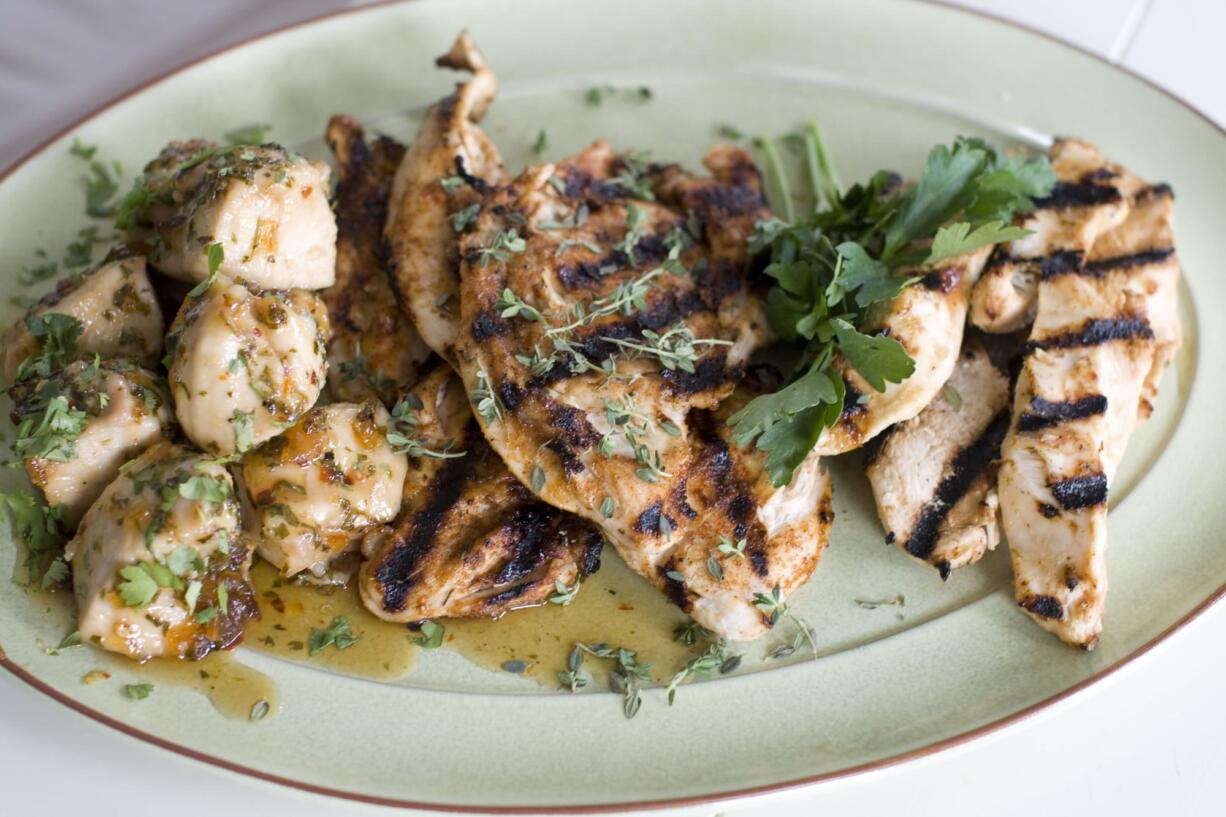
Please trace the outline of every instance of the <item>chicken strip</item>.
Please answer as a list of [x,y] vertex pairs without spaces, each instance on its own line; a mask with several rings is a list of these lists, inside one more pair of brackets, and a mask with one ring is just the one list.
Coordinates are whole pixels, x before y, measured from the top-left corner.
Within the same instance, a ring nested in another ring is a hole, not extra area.
[[845,359],[837,362],[846,386],[844,409],[836,424],[824,430],[815,447],[819,455],[835,455],[858,448],[892,425],[913,418],[932,402],[954,371],[962,344],[970,292],[983,269],[992,248],[984,248],[940,262],[933,268],[905,269],[898,274],[921,279],[892,300],[878,306],[861,329],[864,333],[889,335],[900,343],[915,362],[915,372],[900,383],[887,383],[884,392],[878,392]]
[[[815,455],[803,463],[789,487],[774,489],[757,451],[731,445],[723,414],[691,417],[692,409],[713,409],[734,390],[750,353],[767,334],[761,306],[747,288],[746,238],[766,213],[757,170],[749,156],[733,146],[716,146],[704,160],[713,177],[697,178],[675,166],[649,164],[635,155],[620,156],[599,141],[574,159],[527,169],[513,184],[490,193],[472,228],[461,237],[461,317],[456,359],[486,436],[514,474],[546,502],[598,523],[630,566],[662,589],[702,625],[730,639],[752,639],[769,628],[769,619],[753,603],[754,592],[792,591],[810,577],[829,525],[829,482]],[[720,558],[722,544],[739,555]]]
[[451,359],[456,336],[459,305],[459,264],[456,254],[456,224],[473,214],[469,209],[489,186],[506,183],[507,176],[495,145],[476,125],[497,92],[497,79],[467,32],[462,32],[449,53],[436,60],[439,66],[472,72],[472,77],[429,109],[425,119],[396,172],[389,201],[386,229],[393,286],[403,309],[409,315],[425,343],[445,359]]
[[942,394],[915,417],[888,430],[866,469],[888,542],[894,542],[905,554],[937,568],[944,579],[952,570],[976,562],[999,542],[995,465],[1008,424],[1009,378],[994,366],[983,346],[976,341],[968,341]]
[[353,117],[337,115],[330,119],[325,136],[335,156],[338,176],[335,198],[337,225],[336,283],[321,293],[332,327],[327,349],[330,366],[329,389],[336,400],[360,402],[374,396],[390,407],[401,390],[416,383],[417,374],[430,352],[395,299],[385,266],[383,231],[392,179],[405,152],[404,146],[384,135],[368,143],[361,125]]
[[1129,204],[1127,198],[1136,192],[1139,182],[1125,175],[1120,167],[1109,163],[1093,144],[1073,139],[1057,139],[1049,151],[1050,163],[1058,181],[1049,197],[1035,201],[1035,210],[1020,217],[1020,226],[1032,231],[1032,235],[1006,243],[997,248],[985,272],[972,293],[971,320],[975,326],[987,332],[1000,333],[1018,331],[1033,321],[1039,280],[1043,276],[1078,267],[1099,236],[1119,225],[1127,215]]
[[442,365],[406,394],[406,405],[415,406],[417,456],[412,445],[401,513],[393,528],[372,531],[362,545],[367,559],[359,574],[360,597],[372,614],[389,621],[411,622],[442,617],[498,617],[514,609],[544,604],[559,587],[576,588],[580,579],[598,570],[603,537],[588,523],[540,502],[510,474],[476,427],[460,381],[448,367]]
[[1015,392],[1012,423],[1004,444],[999,481],[1002,520],[1012,554],[1017,602],[1043,627],[1073,645],[1091,649],[1101,633],[1107,582],[1105,561],[1108,489],[1137,421],[1148,413],[1157,379],[1178,342],[1179,328],[1175,307],[1178,267],[1173,255],[1169,188],[1162,186],[1139,191],[1134,214],[1106,238],[1094,261],[1040,277],[1037,315]]

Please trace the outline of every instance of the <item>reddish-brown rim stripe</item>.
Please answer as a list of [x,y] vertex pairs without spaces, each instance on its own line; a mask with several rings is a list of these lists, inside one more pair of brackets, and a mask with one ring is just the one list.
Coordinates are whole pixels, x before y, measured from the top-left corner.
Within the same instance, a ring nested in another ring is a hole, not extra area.
[[[943,751],[1018,722],[1076,694],[1141,657],[1226,596],[1224,585],[1161,633],[1119,661],[1063,691],[995,721],[911,751],[843,769],[784,782],[697,796],[585,806],[473,806],[431,803],[368,795],[330,788],[270,774],[203,753],[134,728],[86,706],[56,690],[13,662],[0,650],[0,665],[21,681],[87,717],[134,738],[203,763],[268,782],[316,794],[382,806],[459,813],[510,814],[593,814],[710,804],[787,791],[886,768]],[[57,132],[0,173],[0,183],[33,158],[98,115],[146,89],[199,64],[256,41],[325,20],[411,0],[384,0],[364,6],[334,11],[253,36],[200,57],[138,85]],[[1152,81],[1094,53],[1038,29],[975,10],[957,6],[946,0],[925,0],[932,4],[1020,30],[1087,56],[1138,81],[1181,105],[1226,138],[1226,130],[1190,103]]]

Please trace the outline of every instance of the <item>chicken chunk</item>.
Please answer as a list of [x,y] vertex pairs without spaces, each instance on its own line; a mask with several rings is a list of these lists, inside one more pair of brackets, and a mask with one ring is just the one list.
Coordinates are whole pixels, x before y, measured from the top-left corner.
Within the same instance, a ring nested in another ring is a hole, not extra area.
[[247,576],[251,555],[239,534],[239,506],[225,467],[185,448],[162,441],[129,463],[91,506],[65,553],[72,564],[81,638],[141,662],[154,657],[201,658],[212,650],[230,648],[240,642],[245,621],[259,615]]
[[994,366],[983,346],[969,340],[940,396],[915,417],[888,430],[872,456],[866,470],[887,539],[911,557],[936,567],[944,579],[952,570],[976,562],[999,542],[995,464],[1008,423],[1009,379]]
[[118,473],[122,465],[155,442],[172,436],[173,419],[165,384],[158,376],[125,360],[107,360],[99,363],[75,362],[46,379],[19,384],[10,393],[14,400],[12,419],[16,428],[15,453],[24,460],[25,469],[33,483],[42,490],[48,506],[62,506],[62,520],[70,530]]
[[25,319],[5,332],[2,338],[4,377],[10,382],[19,377],[22,361],[42,351],[44,340],[38,332],[42,319],[51,314],[67,316],[81,323],[80,332],[75,341],[76,354],[126,357],[146,366],[154,366],[161,355],[164,318],[148,277],[144,256],[115,258],[84,272],[79,278],[67,279],[29,311]]
[[266,289],[321,289],[334,284],[336,259],[336,221],[328,201],[330,169],[323,162],[312,162],[272,142],[259,146],[225,146],[202,140],[171,143],[144,168],[142,200],[129,217],[120,219],[131,241],[147,244],[151,263],[164,274],[191,282],[203,281],[210,275],[209,246],[221,245],[220,274]]
[[1127,197],[1135,193],[1139,183],[1107,160],[1094,145],[1075,139],[1057,139],[1051,147],[1048,157],[1058,182],[1049,197],[1035,201],[1035,210],[1020,217],[1020,225],[1033,232],[1029,236],[1003,244],[995,251],[987,269],[972,293],[971,320],[975,326],[987,332],[1002,333],[1021,330],[1033,320],[1039,279],[1081,266],[1086,254],[1099,236],[1119,225],[1127,215],[1129,204]]
[[[486,442],[473,420],[461,383],[449,369],[441,366],[406,395],[406,405],[416,406],[416,455],[411,458],[404,488],[404,507],[394,527],[370,533],[362,546],[368,559],[361,568],[359,586],[362,600],[374,615],[390,621],[410,622],[441,617],[498,617],[513,609],[544,604],[559,586],[571,589],[598,568],[603,539],[594,526],[539,501],[510,474]],[[448,457],[426,455],[423,450],[452,455]]]
[[329,322],[320,297],[304,289],[254,291],[239,283],[219,279],[207,291],[184,302],[167,336],[169,385],[179,423],[190,441],[209,453],[226,455],[247,450],[277,435],[314,405],[324,387],[327,371],[325,350]]
[[[766,631],[770,620],[752,604],[755,588],[791,590],[808,580],[826,538],[829,484],[816,456],[807,461],[788,488],[775,489],[763,471],[760,453],[732,445],[721,420],[693,412],[712,409],[734,391],[749,354],[767,335],[760,304],[747,287],[746,239],[765,212],[758,173],[747,153],[731,146],[717,146],[705,159],[713,177],[697,178],[672,165],[651,165],[635,155],[619,156],[602,141],[572,159],[527,169],[512,185],[492,191],[461,243],[461,317],[456,359],[486,436],[516,476],[542,499],[598,524],[630,566],[662,589],[704,626],[728,638],[750,639]],[[723,563],[725,582],[716,581],[707,566],[722,538],[744,546],[743,560]]]
[[405,151],[403,146],[387,136],[368,142],[360,124],[350,116],[333,116],[325,136],[336,158],[338,177],[335,202],[338,225],[336,283],[320,293],[328,310],[332,333],[327,347],[330,367],[329,389],[336,399],[360,402],[374,396],[390,407],[401,390],[416,383],[418,370],[431,353],[394,298],[382,249],[388,198],[392,179]]
[[489,186],[503,184],[508,180],[496,147],[477,125],[497,91],[497,78],[466,31],[455,42],[450,52],[437,60],[439,66],[472,72],[472,78],[458,85],[456,91],[432,106],[397,170],[390,197],[386,230],[394,286],[400,302],[428,346],[445,359],[451,359],[456,336],[459,307],[459,267],[456,252],[456,226]]
[[373,524],[391,521],[399,511],[406,468],[406,454],[397,452],[388,441],[389,415],[382,405],[373,401],[362,404],[338,403],[313,409],[283,434],[244,455],[240,473],[253,509],[251,516],[260,555],[290,577],[305,570],[322,577],[335,557],[356,549],[365,530]]
[[999,482],[1002,523],[1010,545],[1017,602],[1039,624],[1071,645],[1092,649],[1101,632],[1107,585],[1105,557],[1108,489],[1137,421],[1147,415],[1157,380],[1179,341],[1179,326],[1175,308],[1179,272],[1171,241],[1169,189],[1140,187],[1129,219],[1105,236],[1103,247],[1092,254],[1093,260],[1039,278],[1036,318],[1015,392],[1012,423],[1004,443]]

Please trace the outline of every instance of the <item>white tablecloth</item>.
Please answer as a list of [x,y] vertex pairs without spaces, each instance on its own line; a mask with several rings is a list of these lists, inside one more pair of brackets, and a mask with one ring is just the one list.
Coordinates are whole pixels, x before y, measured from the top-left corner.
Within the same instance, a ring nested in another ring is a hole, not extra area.
[[[1226,674],[1226,604],[1211,611],[1163,645],[1104,682],[1020,724],[934,757],[810,790],[720,809],[719,813],[771,815],[848,814],[864,817],[941,813],[944,817],[1052,814],[1117,815],[1226,814],[1226,715],[1221,680]],[[87,110],[155,74],[240,39],[347,4],[340,0],[122,0],[0,0],[0,167],[4,167]],[[112,732],[55,704],[0,672],[0,815],[217,815],[221,814],[326,815],[389,814],[386,810],[310,796],[216,770],[158,750]],[[962,4],[1039,27],[1130,67],[1185,97],[1221,122],[1226,122],[1226,53],[1220,38],[1226,27],[1226,0],[957,0]],[[713,814],[709,807],[684,813]]]

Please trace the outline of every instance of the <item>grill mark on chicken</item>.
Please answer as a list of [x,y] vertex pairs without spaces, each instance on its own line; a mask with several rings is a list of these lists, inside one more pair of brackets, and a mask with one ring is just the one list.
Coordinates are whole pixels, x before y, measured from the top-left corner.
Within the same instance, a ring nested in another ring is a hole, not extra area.
[[1036,210],[1091,206],[1117,202],[1122,198],[1120,191],[1113,186],[1082,182],[1075,183],[1057,182],[1048,197],[1034,199],[1034,205]]
[[1035,615],[1049,619],[1064,619],[1064,608],[1060,601],[1053,597],[1044,595],[1034,595],[1018,603],[1024,608]]
[[1130,316],[1111,318],[1089,319],[1079,329],[1030,341],[1026,345],[1027,354],[1039,349],[1048,350],[1095,346],[1118,340],[1147,339],[1153,338],[1153,332],[1147,320],[1143,317]]
[[1056,482],[1049,486],[1054,497],[1064,509],[1074,511],[1103,504],[1107,501],[1108,491],[1107,477],[1103,474],[1098,473],[1074,477]]
[[1055,252],[1037,260],[1040,280],[1048,280],[1060,275],[1073,274],[1079,274],[1083,268],[1084,253],[1079,250],[1065,250]]
[[1062,422],[1083,419],[1105,413],[1107,406],[1107,398],[1100,394],[1094,394],[1072,401],[1062,401],[1052,402],[1038,396],[1033,397],[1028,405],[1028,410],[1019,416],[1017,427],[1019,432],[1031,432],[1048,428]]
[[1161,247],[1134,253],[1090,261],[1085,264],[1084,273],[1100,276],[1108,272],[1162,262],[1171,257],[1175,251],[1173,247]]
[[420,513],[415,516],[413,526],[408,536],[396,543],[391,553],[379,566],[373,575],[381,586],[383,609],[393,613],[403,609],[407,595],[414,582],[414,575],[417,564],[431,547],[447,513],[455,504],[467,480],[479,460],[490,453],[487,445],[479,433],[465,434],[466,438],[472,441],[472,446],[465,456],[447,460],[429,486],[429,499]]
[[941,481],[933,497],[923,508],[904,547],[909,554],[920,559],[926,559],[932,555],[938,541],[941,524],[952,509],[991,462],[999,457],[1000,447],[1008,428],[1009,417],[1006,411],[998,414],[993,420],[986,431],[971,445],[958,452],[951,465],[949,474]]

